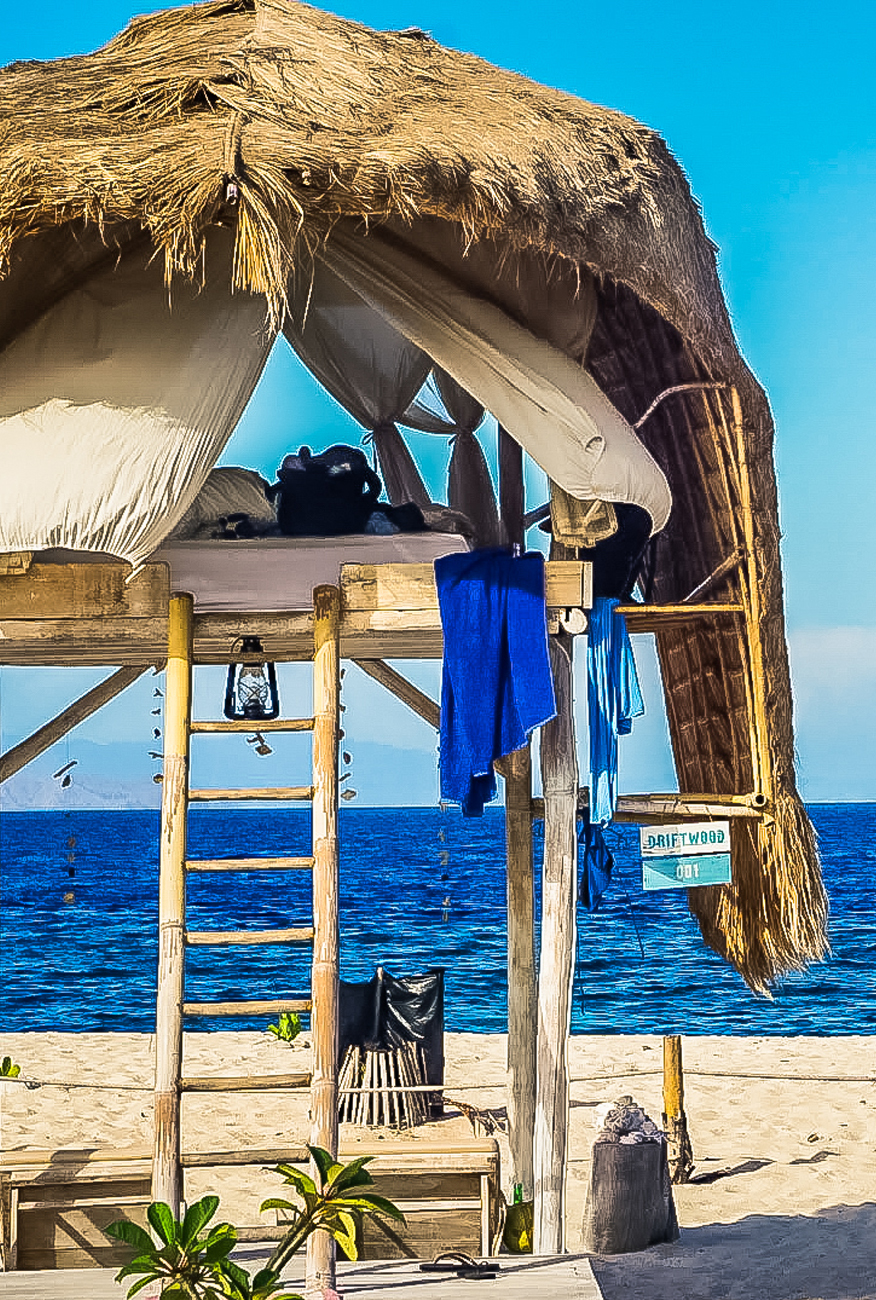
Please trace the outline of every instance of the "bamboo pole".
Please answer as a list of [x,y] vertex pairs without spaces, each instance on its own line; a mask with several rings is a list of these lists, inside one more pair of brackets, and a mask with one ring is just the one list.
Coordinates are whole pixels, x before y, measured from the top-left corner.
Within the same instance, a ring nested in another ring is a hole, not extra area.
[[27,738],[9,749],[0,758],[0,783],[4,782],[66,735],[75,727],[122,692],[146,671],[149,665],[134,665],[120,668],[106,679],[94,687]]
[[682,1041],[679,1035],[671,1035],[663,1038],[663,1126],[668,1136],[668,1158],[671,1180],[675,1184],[688,1182],[694,1166],[693,1152],[688,1132],[684,1103],[682,1053]]
[[152,1198],[167,1203],[176,1217],[183,1196],[180,1130],[180,1084],[182,1065],[185,944],[185,877],[187,802],[189,778],[189,729],[191,707],[193,631],[193,597],[183,594],[170,598],[168,620],[168,656],[165,687],[164,779],[162,786],[159,903],[159,947],[156,1008],[156,1048]]
[[755,773],[755,780],[761,793],[772,799],[772,773],[767,741],[768,732],[766,710],[760,595],[755,544],[754,515],[741,403],[736,387],[731,390],[732,420],[736,440],[746,565],[746,616],[751,673],[753,716],[751,720],[756,744],[759,771]]
[[507,1047],[509,1140],[511,1153],[511,1185],[522,1184],[524,1200],[531,1200],[533,1192],[533,1138],[536,1102],[536,1035],[538,1020],[538,1006],[535,955],[533,846],[532,825],[532,770],[531,753],[528,747],[511,754],[507,761],[505,781],[506,854],[507,858],[507,938],[508,1036]]
[[575,940],[576,826],[578,783],[573,714],[571,638],[557,636],[549,639],[558,715],[542,728],[540,750],[545,812],[540,965],[539,969],[536,1109],[534,1135],[534,1254],[552,1255],[564,1252],[566,1155],[569,1106],[568,1042]]
[[[340,596],[336,586],[320,586],[314,590],[314,626],[313,711],[314,719],[313,758],[314,782],[313,817],[313,890],[314,940],[312,974],[312,1018],[313,1066],[311,1143],[338,1155],[338,1046],[339,1014],[338,838],[339,648]],[[335,1244],[328,1234],[320,1230],[307,1241],[306,1292],[324,1295],[335,1288]]]

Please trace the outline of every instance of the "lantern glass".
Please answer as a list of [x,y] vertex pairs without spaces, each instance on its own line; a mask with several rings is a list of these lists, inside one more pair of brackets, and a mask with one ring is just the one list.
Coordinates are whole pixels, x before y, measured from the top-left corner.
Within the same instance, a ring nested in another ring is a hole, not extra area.
[[259,637],[243,637],[242,662],[229,665],[226,683],[224,714],[231,720],[244,720],[256,723],[277,718],[280,712],[280,707],[275,665],[263,659],[264,652]]

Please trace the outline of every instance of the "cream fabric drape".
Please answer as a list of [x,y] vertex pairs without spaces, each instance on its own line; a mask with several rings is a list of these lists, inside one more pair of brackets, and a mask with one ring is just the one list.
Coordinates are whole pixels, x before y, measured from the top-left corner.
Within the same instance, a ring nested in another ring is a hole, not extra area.
[[423,262],[380,231],[361,238],[338,226],[320,256],[345,283],[427,354],[499,420],[553,480],[579,499],[599,498],[638,504],[649,512],[656,532],[666,524],[671,508],[671,495],[665,476],[630,427],[587,372],[557,348],[530,333],[494,304],[472,296],[431,263]]
[[435,434],[471,435],[483,417],[483,407],[462,390],[448,374],[435,374],[435,385],[448,419],[419,395],[433,367],[432,359],[339,277],[324,261],[318,260],[309,269],[301,268],[289,285],[289,311],[282,331],[295,352],[338,403],[371,434],[389,499],[396,505],[411,500],[421,507],[430,504],[430,496],[397,424]]
[[58,547],[110,553],[138,564],[153,550],[190,505],[231,434],[255,387],[273,341],[266,333],[264,300],[230,293],[231,237],[218,227],[211,234],[206,256],[204,288],[177,282],[168,294],[159,260],[150,263],[146,250],[133,251],[66,295],[22,333],[0,355],[0,552]]

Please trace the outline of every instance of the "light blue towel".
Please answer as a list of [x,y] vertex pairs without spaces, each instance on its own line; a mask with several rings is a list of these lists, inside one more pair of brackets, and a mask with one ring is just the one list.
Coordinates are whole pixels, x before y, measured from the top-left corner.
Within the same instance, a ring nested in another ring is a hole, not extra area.
[[618,599],[597,597],[589,617],[588,640],[588,698],[590,745],[590,823],[604,828],[612,819],[617,802],[618,735],[630,733],[633,718],[645,713],[633,654],[623,615],[616,612]]

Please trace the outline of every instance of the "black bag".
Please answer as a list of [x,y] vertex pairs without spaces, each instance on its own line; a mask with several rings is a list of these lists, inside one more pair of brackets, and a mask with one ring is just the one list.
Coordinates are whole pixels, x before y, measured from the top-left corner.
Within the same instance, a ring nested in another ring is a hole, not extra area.
[[335,445],[314,457],[308,447],[302,446],[297,455],[287,455],[278,471],[278,482],[271,491],[277,502],[278,523],[282,534],[290,536],[331,536],[363,532],[380,494],[383,485],[362,451],[351,446]]

